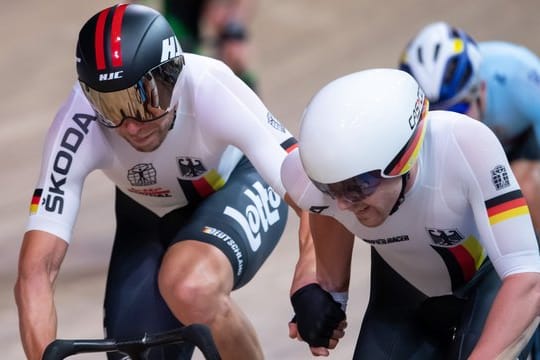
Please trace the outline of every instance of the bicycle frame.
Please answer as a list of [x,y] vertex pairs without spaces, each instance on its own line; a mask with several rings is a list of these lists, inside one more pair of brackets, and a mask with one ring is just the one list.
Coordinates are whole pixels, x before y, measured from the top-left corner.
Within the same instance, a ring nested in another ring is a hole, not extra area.
[[141,338],[118,341],[114,339],[58,339],[50,343],[45,350],[42,360],[61,360],[71,355],[84,353],[107,352],[115,351],[129,355],[132,360],[145,360],[150,349],[157,346],[176,343],[187,342],[192,344],[199,348],[202,353],[207,360],[221,360],[209,329],[206,325],[200,324],[192,324],[175,330],[153,334],[146,334]]

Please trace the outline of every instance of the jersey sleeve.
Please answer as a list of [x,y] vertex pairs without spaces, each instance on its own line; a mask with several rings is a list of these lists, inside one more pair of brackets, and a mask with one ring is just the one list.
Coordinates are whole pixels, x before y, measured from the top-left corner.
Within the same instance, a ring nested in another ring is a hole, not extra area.
[[281,177],[287,193],[299,207],[305,210],[323,214],[329,216],[334,215],[328,201],[328,197],[315,187],[304,171],[299,154],[299,149],[297,148],[287,155],[283,163],[281,169]]
[[105,152],[107,145],[100,135],[93,111],[76,84],[70,96],[57,113],[53,122],[47,133],[43,151],[40,174],[31,200],[29,217],[26,230],[41,230],[57,236],[69,243],[79,207],[83,183],[87,175],[94,169],[100,166],[100,160]]
[[195,113],[206,134],[223,143],[237,147],[246,155],[260,174],[280,196],[284,196],[285,191],[280,178],[280,170],[281,164],[287,153],[296,147],[296,140],[286,128],[274,117],[255,93],[227,67],[221,62],[213,61],[201,79],[195,92]]
[[458,166],[464,171],[458,175],[463,182],[471,204],[480,235],[480,240],[500,277],[503,278],[509,275],[524,272],[540,272],[540,256],[528,207],[509,165],[502,147],[492,131],[480,122],[461,116],[455,121],[461,125],[453,127],[457,149],[453,161],[464,161]]

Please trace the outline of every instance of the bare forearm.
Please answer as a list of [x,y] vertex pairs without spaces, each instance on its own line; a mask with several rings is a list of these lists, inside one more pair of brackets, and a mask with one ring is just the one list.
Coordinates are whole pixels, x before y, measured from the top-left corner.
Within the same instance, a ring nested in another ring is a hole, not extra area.
[[40,231],[30,231],[25,233],[20,253],[17,281],[14,288],[19,317],[19,326],[22,343],[28,359],[40,359],[45,348],[56,336],[57,319],[53,296],[55,281],[68,246],[66,242],[51,234]]
[[480,359],[515,359],[522,349],[526,345],[538,323],[540,299],[538,281],[540,274],[526,273],[511,276],[505,280],[493,304],[480,339],[469,360]]
[[19,327],[22,344],[27,358],[31,360],[36,359],[41,359],[44,349],[56,336],[57,319],[53,299],[52,289],[50,283],[46,277],[40,280],[30,280],[19,277],[15,287],[15,297],[18,309],[19,317]]
[[309,215],[306,211],[299,214],[300,227],[299,225],[299,257],[296,266],[293,280],[291,288],[291,294],[300,288],[311,283],[316,282],[315,252],[313,244],[313,241],[309,227]]
[[310,223],[313,235],[315,251],[317,255],[316,259],[317,279],[320,284],[325,290],[333,292],[344,292],[348,291],[350,275],[351,260],[354,243],[354,236],[342,225],[334,219],[325,216],[313,215]]

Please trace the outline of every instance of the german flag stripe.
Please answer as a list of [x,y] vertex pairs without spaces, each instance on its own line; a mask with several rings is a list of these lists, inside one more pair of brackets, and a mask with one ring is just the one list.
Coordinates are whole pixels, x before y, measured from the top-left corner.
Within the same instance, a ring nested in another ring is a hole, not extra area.
[[281,146],[288,154],[298,147],[298,145],[297,141],[293,136],[282,143]]
[[470,236],[460,244],[453,247],[447,247],[431,246],[442,258],[449,272],[453,290],[456,290],[472,279],[476,272],[480,268],[486,257],[485,252],[479,241],[474,236]]
[[415,159],[418,155],[426,129],[425,125],[427,121],[425,120],[420,121],[417,127],[413,136],[407,143],[404,147],[388,167],[389,171],[385,171],[386,174],[390,176],[396,176],[405,173],[410,170],[412,164],[411,159]]
[[458,263],[463,275],[463,279],[467,282],[473,277],[476,271],[476,263],[473,257],[467,250],[463,245],[457,245],[459,246],[452,247],[447,250],[452,254]]
[[470,236],[461,244],[468,252],[474,258],[475,264],[475,269],[479,269],[486,257],[484,249],[478,240],[474,236]]
[[40,203],[43,190],[41,189],[35,189],[34,193],[31,200],[30,208],[30,212],[31,214],[35,214],[36,213]]
[[501,222],[514,217],[529,214],[529,210],[526,202],[520,190],[516,190],[486,201],[485,203],[489,219],[491,225]]
[[440,247],[436,246],[431,247],[440,255],[448,270],[450,278],[452,290],[454,291],[456,290],[465,284],[465,280],[463,271],[462,271],[460,263],[457,260],[454,254],[447,248]]
[[486,208],[488,209],[515,199],[523,198],[522,192],[518,189],[501,195],[494,198],[490,199],[485,202]]
[[180,185],[186,197],[189,202],[196,202],[202,199],[207,197],[224,186],[226,182],[216,170],[212,170],[204,176],[196,180],[191,181],[178,179]]

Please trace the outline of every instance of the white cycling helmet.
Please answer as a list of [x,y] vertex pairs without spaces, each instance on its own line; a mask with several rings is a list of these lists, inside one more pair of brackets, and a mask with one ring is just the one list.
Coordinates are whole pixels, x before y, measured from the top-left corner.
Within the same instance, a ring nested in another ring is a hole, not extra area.
[[426,26],[410,41],[402,55],[400,61],[399,68],[410,73],[418,82],[423,89],[430,102],[432,109],[447,109],[451,106],[469,97],[478,89],[479,81],[478,71],[481,57],[477,44],[467,33],[444,22],[436,22]]
[[379,171],[382,177],[396,177],[407,173],[416,160],[423,141],[428,105],[428,101],[418,84],[410,74],[396,69],[371,69],[351,74],[337,79],[324,86],[311,100],[302,116],[299,135],[299,149],[301,160],[307,174],[315,184],[328,184],[340,182],[368,172]]

